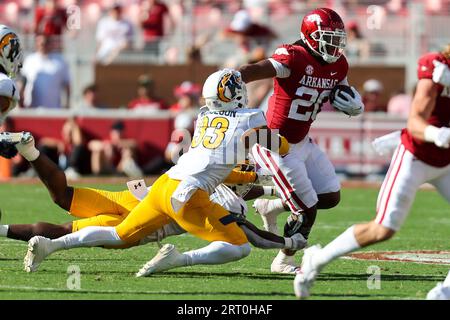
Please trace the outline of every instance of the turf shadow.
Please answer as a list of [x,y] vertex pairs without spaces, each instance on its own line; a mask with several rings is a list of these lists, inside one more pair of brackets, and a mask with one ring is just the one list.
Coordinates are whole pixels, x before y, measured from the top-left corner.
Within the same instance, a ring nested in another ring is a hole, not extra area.
[[[431,281],[433,282],[438,281],[442,281],[442,275],[435,275],[437,276],[429,275],[423,275],[401,274],[390,274],[382,273],[380,276],[382,281]],[[370,275],[365,273],[359,274],[351,274],[329,273],[323,273],[318,276],[318,281],[346,281],[351,280],[366,281]]]

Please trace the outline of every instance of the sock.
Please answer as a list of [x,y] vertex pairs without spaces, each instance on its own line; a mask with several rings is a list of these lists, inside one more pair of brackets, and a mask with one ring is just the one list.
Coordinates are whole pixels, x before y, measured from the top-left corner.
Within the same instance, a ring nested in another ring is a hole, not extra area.
[[276,200],[271,200],[268,205],[268,211],[273,212],[274,212],[277,214],[279,214],[286,211],[284,207],[283,200],[281,199],[274,199]]
[[264,194],[266,196],[273,196],[275,195],[275,191],[273,186],[263,186]]
[[3,237],[7,237],[8,232],[9,228],[9,225],[0,225],[0,236]]
[[221,264],[242,259],[250,253],[250,245],[247,243],[240,246],[221,241],[214,241],[205,247],[187,252],[183,253],[186,258],[185,265],[212,264]]
[[107,227],[89,226],[78,231],[61,237],[52,241],[53,245],[53,251],[57,251],[57,250],[74,248],[79,247],[114,246],[122,245],[126,243],[121,240],[116,231],[114,227]]
[[346,254],[361,248],[357,241],[354,234],[354,225],[353,225],[331,242],[318,252],[314,257],[314,263],[321,267],[342,256]]
[[279,250],[279,251],[273,262],[279,262],[277,263],[284,264],[293,265],[295,264],[294,257],[295,256],[289,256],[285,254],[282,250]]
[[34,139],[33,138],[30,142],[23,144],[19,143],[15,145],[18,151],[26,160],[30,162],[34,161],[39,157],[40,153],[38,149],[37,150],[34,143]]

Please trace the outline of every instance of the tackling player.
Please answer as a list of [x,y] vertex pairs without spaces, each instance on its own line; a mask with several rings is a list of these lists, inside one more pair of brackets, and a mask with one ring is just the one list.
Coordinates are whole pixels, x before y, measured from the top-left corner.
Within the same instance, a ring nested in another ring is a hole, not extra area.
[[[286,138],[290,144],[290,153],[285,156],[280,156],[256,144],[252,151],[253,157],[260,166],[272,172],[277,190],[282,199],[275,200],[259,199],[255,201],[255,208],[261,215],[267,230],[277,233],[276,216],[288,209],[292,213],[285,226],[285,235],[294,233],[298,230],[307,239],[316,217],[317,209],[327,209],[336,206],[340,200],[340,184],[332,164],[326,156],[308,135],[310,127],[334,87],[339,84],[348,85],[347,76],[348,64],[343,52],[346,45],[346,34],[343,21],[337,13],[327,8],[320,8],[306,14],[301,25],[300,39],[294,43],[280,46],[270,58],[254,64],[244,65],[240,69],[244,83],[267,78],[274,78],[274,94],[270,97],[267,115],[267,124],[270,129],[278,129],[280,134]],[[358,115],[363,112],[364,106],[357,91],[352,87],[353,97],[345,92],[339,92],[333,106],[337,109],[351,116]],[[293,258],[295,252],[284,250],[277,255],[271,267],[272,272],[294,273],[297,268]]]
[[[41,237],[33,237],[29,242],[29,249],[24,261],[26,272],[36,271],[41,262],[50,254],[59,250],[87,246],[118,246],[133,243],[174,220],[184,230],[200,238],[212,242],[206,247],[199,250],[193,255],[179,254],[173,246],[162,252],[156,264],[148,269],[148,273],[165,270],[178,266],[198,264],[219,264],[237,260],[249,255],[250,249],[247,238],[236,222],[235,217],[219,205],[210,200],[209,195],[230,173],[237,161],[235,148],[242,147],[241,136],[252,129],[264,127],[266,123],[263,113],[256,110],[242,109],[247,103],[245,84],[241,81],[240,74],[233,70],[225,69],[212,74],[205,82],[203,93],[208,109],[201,112],[197,121],[197,126],[190,150],[181,157],[176,165],[154,183],[151,190],[139,204],[131,210],[124,220],[115,227],[89,227],[54,240]],[[283,138],[278,135],[280,143],[277,150],[284,155],[289,149]],[[168,264],[161,264],[165,258],[169,258]],[[304,247],[305,241],[297,242]]]
[[[138,205],[151,188],[146,188],[144,180],[132,181],[128,183],[129,190],[114,192],[98,189],[74,187],[68,185],[64,172],[44,154],[30,150],[35,150],[33,137],[28,133],[0,133],[0,142],[10,151],[19,147],[22,154],[26,156],[48,190],[54,202],[71,215],[80,219],[59,225],[45,222],[39,222],[32,224],[22,224],[0,225],[0,237],[6,237],[17,240],[28,241],[34,236],[42,236],[53,239],[69,234],[90,226],[115,226],[122,222],[131,210]],[[282,248],[289,248],[295,245],[290,238],[285,238],[260,230],[244,218],[248,210],[245,201],[226,186],[221,184],[215,190],[210,199],[214,202],[219,204],[238,218],[238,223],[245,233],[249,240],[254,246],[265,249]],[[169,236],[181,234],[186,232],[173,221],[137,242],[115,248],[127,248],[133,246],[161,240]],[[243,172],[233,170],[226,181],[230,183],[241,183],[252,182],[256,179],[254,172]],[[22,141],[17,144],[13,143],[11,147],[5,143],[14,140],[16,136],[22,137]],[[4,149],[0,147],[0,155]]]
[[429,53],[421,57],[418,62],[418,82],[406,128],[401,132],[401,141],[393,155],[390,167],[379,192],[376,209],[377,214],[373,221],[352,226],[326,246],[322,248],[318,245],[306,249],[302,261],[301,272],[297,274],[294,283],[295,295],[300,298],[307,298],[310,294],[310,289],[321,269],[335,259],[358,249],[389,239],[400,229],[408,214],[416,193],[420,186],[425,183],[431,183],[449,203],[450,200],[450,87],[433,82],[435,65],[440,63],[450,67],[450,45],[441,53]]

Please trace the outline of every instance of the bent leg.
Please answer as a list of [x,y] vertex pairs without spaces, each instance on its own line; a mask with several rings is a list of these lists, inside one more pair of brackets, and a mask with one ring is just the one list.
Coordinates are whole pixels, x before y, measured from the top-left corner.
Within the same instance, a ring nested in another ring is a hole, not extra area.
[[67,182],[65,174],[55,163],[48,158],[45,154],[41,153],[35,161],[31,161],[30,163],[37,173],[40,179],[46,187],[52,199],[57,205],[63,209],[68,211],[71,206],[73,195],[73,188],[67,185]]
[[73,199],[69,212],[73,216],[81,218],[88,218],[103,214],[121,215],[125,216],[140,203],[128,190],[115,192],[90,188],[74,188]]
[[434,180],[430,181],[430,183],[434,185],[440,194],[450,203],[450,172]]

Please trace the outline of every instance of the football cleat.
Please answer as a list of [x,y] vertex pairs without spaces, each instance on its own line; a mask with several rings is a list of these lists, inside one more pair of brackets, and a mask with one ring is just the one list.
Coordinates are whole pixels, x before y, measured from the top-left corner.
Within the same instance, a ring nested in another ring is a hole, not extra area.
[[302,299],[307,299],[310,295],[310,290],[320,270],[312,261],[313,258],[316,253],[321,250],[321,245],[316,245],[304,250],[303,260],[302,258],[301,270],[297,274],[294,281],[294,291],[297,298]]
[[278,254],[273,261],[271,265],[271,272],[276,273],[291,274],[295,274],[300,271],[300,268],[296,265],[295,264],[294,256],[290,256],[286,255],[280,250]]
[[450,271],[442,284],[442,282],[438,283],[435,287],[428,292],[426,299],[429,300],[450,300]]
[[450,287],[447,287],[442,284],[444,283],[438,283],[434,288],[429,291],[426,297],[427,300],[450,300]]
[[50,249],[51,240],[47,238],[40,236],[35,236],[29,240],[28,245],[28,250],[26,255],[24,259],[24,270],[27,272],[36,272],[43,260],[52,252]]
[[176,267],[185,266],[186,262],[185,256],[178,252],[174,245],[170,244],[165,244],[159,251],[157,255],[148,262],[136,273],[136,277],[145,277],[151,274],[159,272],[168,270]]
[[270,204],[276,200],[264,199],[256,199],[254,202],[253,207],[257,213],[261,215],[261,218],[263,222],[264,229],[274,234],[278,234],[277,217],[282,211]]

